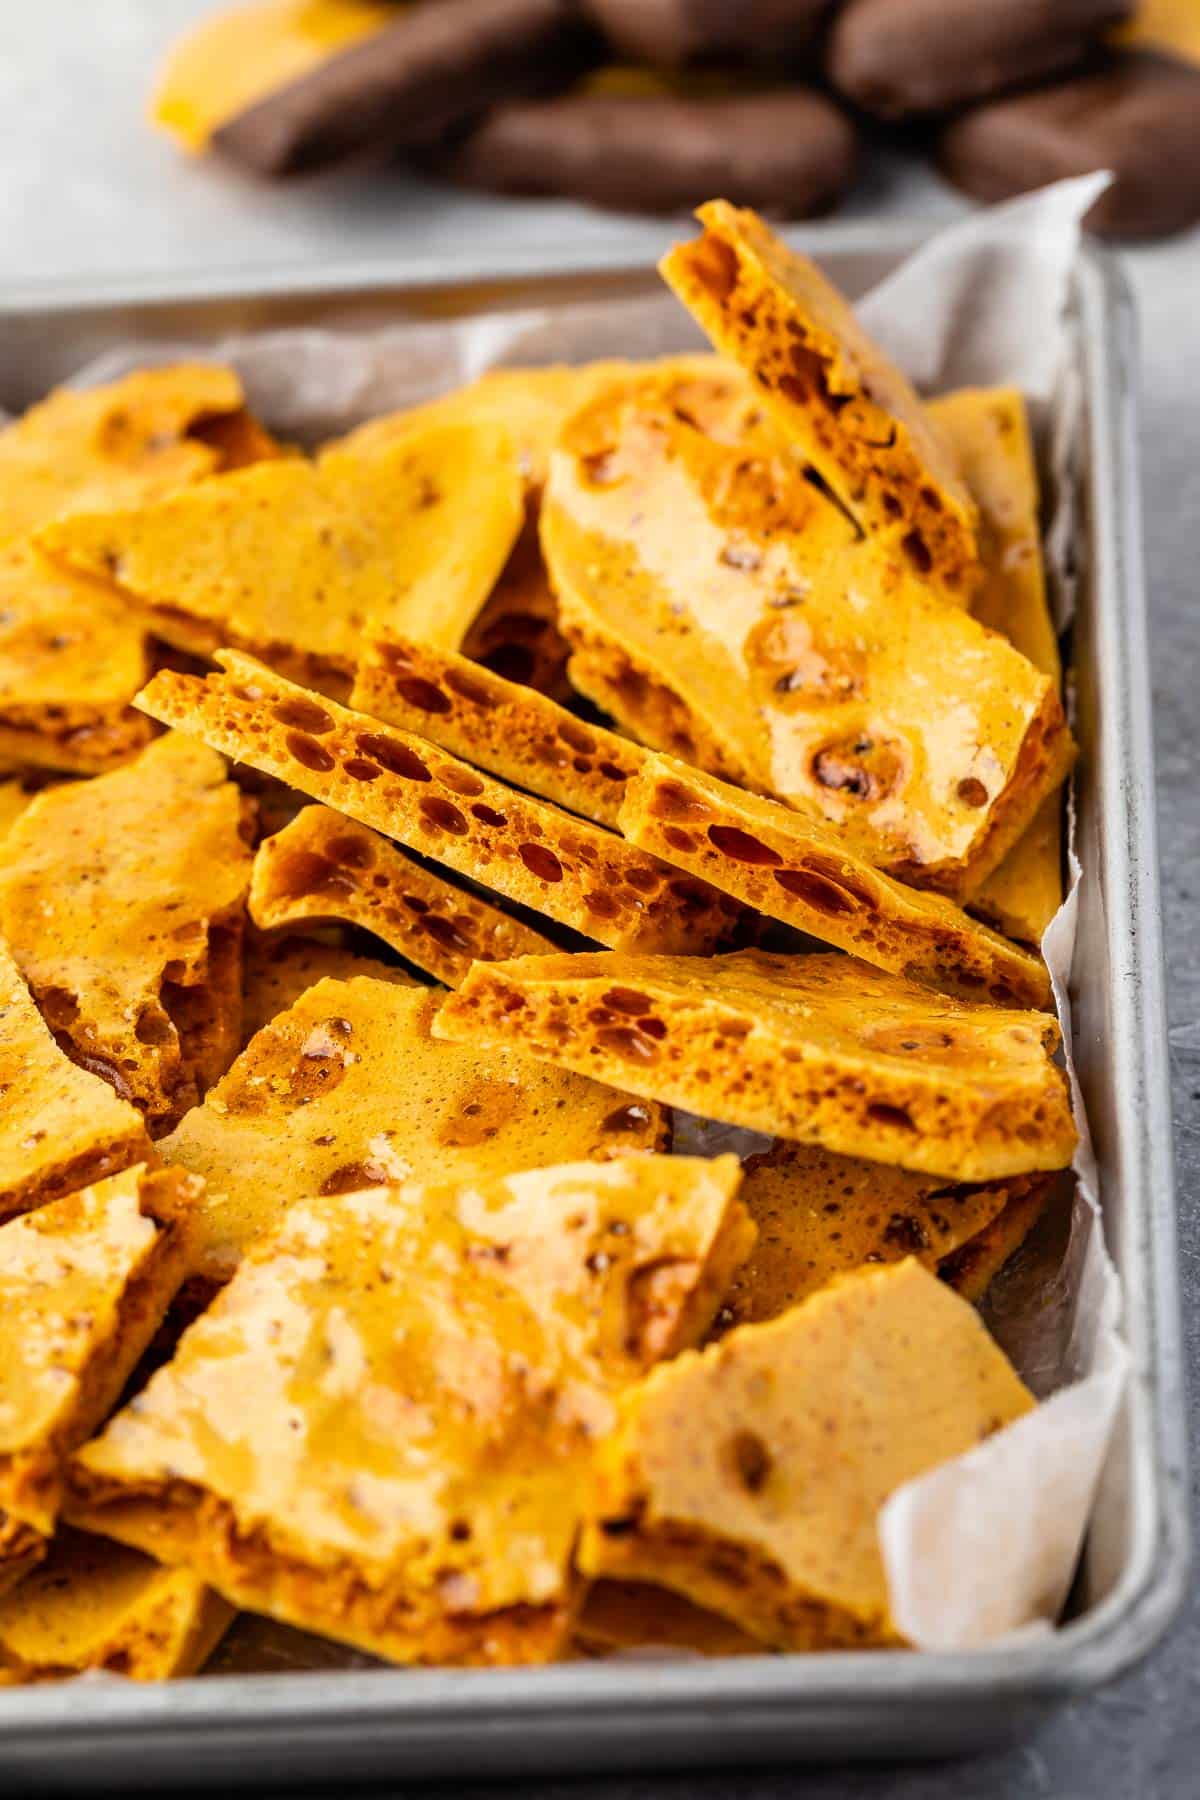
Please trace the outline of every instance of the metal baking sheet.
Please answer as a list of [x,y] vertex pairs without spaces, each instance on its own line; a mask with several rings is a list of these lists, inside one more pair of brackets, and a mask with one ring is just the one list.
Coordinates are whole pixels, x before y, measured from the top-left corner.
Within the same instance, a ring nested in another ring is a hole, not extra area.
[[[1111,257],[1088,248],[1074,270],[1071,329],[1083,386],[1078,607],[1073,658],[1079,698],[1079,851],[1100,879],[1081,890],[1074,1001],[1077,1064],[1096,1143],[1107,1238],[1123,1284],[1134,1377],[1105,1468],[1068,1624],[1034,1641],[962,1655],[847,1653],[656,1664],[614,1661],[511,1671],[363,1669],[207,1677],[149,1688],[93,1677],[69,1685],[0,1691],[0,1773],[15,1789],[130,1790],[217,1781],[241,1786],[283,1777],[526,1774],[864,1756],[945,1756],[1018,1737],[1053,1708],[1117,1675],[1145,1654],[1166,1629],[1185,1590],[1188,1556],[1179,1309],[1135,409],[1134,321],[1127,289]],[[17,411],[98,354],[137,340],[213,341],[229,333],[302,324],[348,328],[652,292],[654,274],[616,257],[542,276],[511,268],[487,280],[449,281],[435,271],[364,268],[192,280],[171,290],[112,283],[102,292],[37,291],[0,298],[0,406]],[[830,227],[807,243],[851,297],[885,275],[918,240],[910,230]]]

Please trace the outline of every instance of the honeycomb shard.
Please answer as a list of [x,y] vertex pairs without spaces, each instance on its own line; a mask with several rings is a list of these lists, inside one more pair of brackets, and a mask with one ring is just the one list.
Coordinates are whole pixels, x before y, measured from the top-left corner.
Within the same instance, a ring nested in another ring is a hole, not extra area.
[[730,939],[745,914],[734,902],[625,843],[621,838],[495,781],[411,734],[307,693],[237,652],[221,652],[221,670],[203,679],[161,670],[138,698],[140,708],[223,751],[512,900],[610,947],[704,951]]
[[309,988],[325,978],[348,980],[358,976],[410,987],[418,984],[412,974],[338,943],[310,936],[252,933],[246,945],[242,1019],[242,1047],[277,1016],[291,1008]]
[[602,727],[586,723],[550,698],[417,640],[391,636],[368,640],[358,667],[352,702],[356,709],[425,737],[464,760],[594,822],[616,830],[626,784],[640,768],[646,753],[638,746]]
[[618,825],[628,840],[692,873],[749,906],[891,972],[902,974],[963,998],[1048,1009],[1054,1005],[1049,976],[1041,960],[975,920],[946,897],[904,886],[846,849],[836,831],[770,799],[759,797],[661,756],[648,756],[625,790]]
[[0,938],[0,1159],[0,1222],[111,1175],[152,1155],[142,1116],[103,1079],[70,1061],[44,1022],[6,945]]
[[[1061,691],[1061,659],[1048,603],[1040,533],[1038,479],[1026,407],[1019,390],[1003,389],[964,389],[929,403],[928,411],[952,447],[980,508],[983,581],[972,600],[972,614],[985,626],[1003,635]],[[1037,945],[1062,902],[1062,796],[1056,793],[1043,800],[1031,823],[972,899],[973,911],[1017,941]]]
[[[984,1253],[993,1247],[990,1234],[1011,1205],[1036,1216],[1052,1176],[1022,1176],[981,1184],[955,1183],[858,1158],[835,1155],[818,1147],[779,1141],[768,1151],[748,1157],[741,1198],[759,1230],[755,1250],[734,1279],[717,1321],[722,1331],[775,1318],[841,1276],[867,1265],[898,1262],[909,1255],[945,1279],[970,1265],[977,1274],[966,1297],[977,1300],[988,1283],[981,1279]],[[988,1255],[987,1280],[999,1265]],[[960,1279],[953,1279],[957,1291],[967,1292]]]
[[456,647],[501,573],[523,519],[520,481],[507,437],[481,429],[446,428],[414,436],[374,453],[330,449],[318,460],[278,458],[216,477],[139,508],[76,514],[48,525],[37,535],[40,547],[67,567],[114,583],[139,609],[154,634],[189,654],[209,656],[222,645],[241,646],[304,682],[345,693],[365,627],[372,621],[410,627]]
[[86,783],[64,784],[39,794],[8,833],[0,876],[0,927],[48,1023],[81,1066],[101,1075],[143,1112],[152,1132],[168,1129],[230,1062],[239,1038],[243,909],[252,858],[241,834],[242,801],[219,756],[180,734],[155,739],[131,764]]
[[19,1571],[38,1558],[59,1517],[65,1459],[103,1421],[161,1321],[186,1267],[188,1218],[200,1184],[179,1172],[151,1172],[141,1164],[0,1226],[0,1312],[3,1354],[0,1358],[0,1585],[13,1564]]
[[977,509],[951,451],[905,376],[866,334],[850,307],[812,261],[787,248],[754,213],[716,200],[698,210],[702,237],[674,248],[660,265],[662,275],[717,348],[747,372],[780,425],[865,531],[892,540],[916,574],[950,597],[965,600],[978,575]]
[[623,388],[574,418],[555,451],[542,517],[542,544],[559,599],[562,628],[575,647],[571,679],[651,745],[835,825],[852,850],[903,880],[961,896],[981,884],[1066,774],[1073,749],[1055,684],[999,637],[942,599],[875,540],[854,542],[846,519],[784,452],[763,453],[710,435],[648,382],[639,394]]
[[476,965],[461,988],[447,997],[435,1023],[436,1034],[451,1041],[519,1045],[523,1052],[703,1117],[952,1180],[985,1181],[1067,1166],[1077,1142],[1065,1077],[1050,1059],[1060,1040],[1059,1026],[1049,1015],[960,1002],[838,954],[778,955],[749,950],[715,958],[586,954]]
[[234,1616],[234,1609],[188,1570],[165,1568],[143,1555],[113,1542],[65,1527],[59,1531],[45,1561],[0,1601],[0,1657],[23,1682],[45,1681],[97,1669],[143,1682],[185,1676],[200,1669]]
[[665,1145],[667,1133],[663,1109],[607,1086],[556,1070],[509,1049],[462,1048],[434,1040],[429,1029],[440,997],[434,992],[359,977],[321,980],[256,1036],[200,1107],[189,1113],[160,1147],[167,1161],[204,1177],[207,1191],[198,1209],[195,1271],[209,1282],[227,1279],[246,1247],[293,1204],[310,1195],[337,1195],[374,1184],[418,1180],[480,1179],[582,1158],[602,1158]]
[[260,929],[272,929],[310,920],[360,926],[383,940],[394,951],[450,987],[459,984],[474,960],[504,960],[527,954],[543,954],[556,948],[545,936],[421,866],[378,833],[327,808],[310,805],[278,833],[264,840],[255,855],[249,901],[250,916]]
[[74,1462],[74,1513],[91,1527],[193,1570],[234,1602],[400,1662],[522,1663],[549,1660],[566,1644],[579,1593],[571,1563],[594,1445],[615,1423],[615,1394],[657,1360],[697,1340],[753,1233],[736,1198],[737,1162],[639,1156],[608,1164],[581,1163],[456,1186],[386,1188],[296,1203],[275,1235],[257,1244],[211,1309],[184,1336],[174,1359]]
[[581,1543],[580,1562],[587,1575],[658,1581],[779,1650],[898,1643],[876,1531],[879,1508],[897,1488],[969,1449],[1032,1410],[1035,1403],[971,1308],[911,1258],[898,1264],[845,1277],[772,1322],[742,1327],[702,1353],[689,1352],[655,1371],[621,1398],[621,1424],[597,1454],[595,1510]]

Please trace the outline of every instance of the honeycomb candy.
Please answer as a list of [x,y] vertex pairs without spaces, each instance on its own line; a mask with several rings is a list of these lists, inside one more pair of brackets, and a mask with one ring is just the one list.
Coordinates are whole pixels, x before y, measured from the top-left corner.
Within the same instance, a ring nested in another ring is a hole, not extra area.
[[[1024,398],[1014,389],[967,389],[930,403],[928,411],[953,449],[980,508],[984,579],[972,602],[972,613],[981,623],[1003,635],[1061,691],[1061,660],[1047,599],[1040,535],[1037,473]],[[1062,901],[1062,799],[1058,794],[1047,796],[1024,833],[972,899],[972,910],[1009,936],[1037,946]]]
[[0,939],[0,1168],[0,1221],[39,1206],[153,1155],[141,1115],[97,1075],[75,1065],[61,1050],[42,1019],[6,946]]
[[1042,1217],[1054,1188],[1053,1180],[1042,1178],[1014,1186],[1006,1206],[973,1237],[943,1259],[938,1270],[941,1279],[966,1299],[977,1304],[982,1301],[993,1279],[1022,1246]]
[[626,787],[618,824],[629,841],[678,865],[751,907],[886,969],[967,999],[991,999],[1008,1005],[1049,1009],[1054,1005],[1049,976],[1041,961],[976,921],[945,897],[904,886],[848,851],[835,831],[771,800],[752,795],[663,757],[645,757],[641,771]]
[[55,568],[26,540],[0,547],[0,755],[16,763],[78,773],[98,773],[127,759],[148,742],[149,723],[131,710],[131,701],[150,672],[145,640],[105,584]]
[[0,432],[0,544],[23,538],[64,511],[139,505],[221,468],[221,452],[203,436],[218,422],[244,413],[244,395],[235,372],[219,365],[196,363],[137,371],[112,384],[88,389],[58,389]]
[[0,849],[11,827],[30,804],[37,790],[24,776],[14,775],[7,778],[0,778]]
[[[990,1280],[995,1227],[1011,1208],[1032,1220],[1043,1203],[1051,1176],[1018,1177],[982,1184],[951,1183],[859,1158],[835,1155],[816,1147],[779,1141],[768,1151],[747,1158],[741,1198],[759,1230],[755,1250],[735,1278],[716,1322],[722,1330],[775,1318],[840,1276],[870,1264],[894,1263],[910,1255],[945,1279],[960,1267],[981,1268],[985,1246]],[[973,1281],[967,1298],[978,1299],[988,1282]],[[950,1283],[966,1293],[960,1280]]]
[[238,1040],[243,903],[250,873],[250,853],[240,834],[241,798],[217,754],[179,735],[157,738],[133,763],[87,783],[66,784],[39,794],[11,828],[0,873],[0,928],[49,1025],[82,1067],[102,1076],[143,1111],[152,1131],[167,1129],[232,1057]]
[[102,1670],[141,1682],[189,1675],[201,1668],[233,1617],[235,1610],[188,1570],[165,1568],[137,1552],[68,1527],[59,1532],[44,1563],[0,1601],[0,1662],[7,1661],[20,1680],[30,1682],[64,1677],[90,1670]]
[[542,520],[543,547],[560,602],[562,629],[574,645],[571,679],[654,746],[836,825],[850,849],[900,878],[961,896],[983,881],[1067,771],[1073,750],[1055,685],[961,608],[950,608],[872,541],[853,543],[846,520],[785,455],[759,456],[703,433],[647,386],[640,396],[603,399],[572,421],[554,455]]
[[254,933],[247,942],[245,958],[242,1019],[242,1048],[265,1026],[292,1007],[310,987],[327,978],[346,981],[359,975],[408,987],[416,985],[415,978],[405,970],[391,966],[338,943],[296,935],[264,937]]
[[156,87],[151,114],[153,121],[171,134],[185,150],[203,152],[216,129],[258,101],[313,70],[334,53],[380,30],[394,18],[393,8],[376,0],[252,0],[203,20],[172,48]]
[[502,960],[554,950],[552,942],[524,924],[422,867],[372,830],[323,807],[306,807],[285,830],[264,841],[256,855],[250,893],[250,916],[262,930],[309,920],[353,924],[373,933],[412,963],[451,987],[460,983],[474,960]]
[[204,481],[154,503],[122,511],[84,512],[53,522],[37,534],[40,547],[67,567],[113,583],[138,606],[147,625],[171,646],[206,657],[226,643],[247,648],[303,682],[345,693],[365,627],[371,622],[411,628],[456,647],[501,573],[522,521],[521,487],[508,439],[493,431],[460,427],[422,433],[376,453],[330,450],[317,462],[279,458]]
[[212,1309],[186,1332],[174,1359],[74,1462],[73,1510],[88,1526],[194,1570],[232,1601],[400,1662],[516,1663],[549,1660],[565,1645],[579,1593],[571,1565],[593,1446],[615,1423],[615,1394],[659,1358],[697,1340],[753,1234],[736,1199],[737,1161],[639,1156],[608,1164],[579,1163],[475,1183],[376,1189],[294,1205],[276,1234],[253,1248]]
[[558,606],[541,553],[538,512],[527,499],[526,521],[497,583],[462,640],[462,655],[512,682],[561,698],[570,694],[566,671],[571,649],[558,628]]
[[463,986],[444,1001],[434,1030],[452,1042],[519,1044],[523,1052],[711,1119],[954,1180],[983,1181],[1067,1166],[1076,1144],[1065,1077],[1050,1059],[1061,1033],[1049,1015],[958,1002],[839,954],[784,956],[749,950],[717,958],[588,954],[475,965]]
[[186,1268],[188,1209],[201,1185],[178,1171],[151,1173],[141,1164],[0,1226],[0,1310],[4,1347],[0,1363],[0,1582],[7,1586],[5,1561],[22,1570],[39,1557],[59,1515],[65,1459],[104,1420],[156,1329]]
[[658,1581],[779,1650],[898,1642],[876,1530],[879,1508],[898,1487],[964,1452],[1032,1410],[1034,1402],[971,1308],[911,1258],[898,1264],[851,1275],[770,1323],[744,1326],[701,1353],[687,1352],[622,1395],[620,1426],[596,1453],[594,1515],[581,1541],[580,1564],[588,1575]]
[[594,822],[616,829],[625,785],[641,766],[646,752],[605,728],[584,723],[552,699],[412,638],[369,639],[360,662],[352,700],[356,709],[423,736],[452,753]]
[[547,1067],[513,1050],[488,1051],[437,1042],[429,1029],[439,1001],[435,993],[365,978],[319,981],[259,1033],[207,1097],[160,1146],[165,1159],[205,1178],[207,1189],[197,1219],[196,1273],[209,1283],[227,1278],[246,1247],[296,1202],[311,1195],[337,1195],[374,1184],[415,1179],[482,1179],[566,1161],[661,1147],[668,1136],[663,1110],[596,1082]]
[[871,340],[847,303],[810,260],[788,249],[754,213],[717,200],[698,210],[703,236],[671,251],[659,266],[665,279],[722,354],[737,362],[750,376],[784,431],[866,531],[891,539],[920,579],[954,600],[965,601],[978,576],[977,510],[951,451],[906,378]]
[[300,790],[507,898],[613,947],[704,951],[730,939],[745,913],[733,902],[628,845],[620,838],[482,775],[419,738],[305,692],[236,652],[221,653],[222,671],[201,679],[162,670],[138,699],[144,710]]
[[575,1641],[585,1654],[603,1656],[644,1647],[683,1650],[706,1656],[761,1654],[761,1645],[717,1614],[702,1610],[668,1589],[641,1582],[599,1581],[589,1587],[575,1630]]

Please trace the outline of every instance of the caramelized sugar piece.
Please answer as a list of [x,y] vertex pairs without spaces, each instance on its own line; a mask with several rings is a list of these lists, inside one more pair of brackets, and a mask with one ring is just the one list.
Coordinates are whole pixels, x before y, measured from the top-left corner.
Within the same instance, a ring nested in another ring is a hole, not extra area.
[[[817,1147],[779,1141],[769,1151],[747,1158],[742,1198],[760,1233],[753,1253],[734,1280],[716,1324],[722,1329],[773,1319],[842,1275],[869,1264],[898,1262],[909,1255],[947,1280],[959,1266],[957,1258],[980,1268],[996,1226],[1012,1207],[1028,1217],[1027,1231],[1042,1208],[1053,1177],[1024,1176],[980,1184],[954,1183],[859,1158],[836,1155]],[[957,1278],[950,1284],[977,1300],[987,1283],[967,1290]]]
[[352,702],[357,709],[418,734],[508,782],[528,790],[599,824],[616,829],[626,784],[644,763],[646,751],[604,728],[586,724],[550,698],[412,638],[384,637],[368,639],[357,673]]
[[879,1508],[898,1487],[964,1452],[1033,1409],[1034,1402],[972,1309],[911,1258],[896,1265],[846,1277],[770,1323],[744,1326],[700,1354],[687,1353],[626,1392],[620,1403],[621,1424],[596,1455],[594,1517],[581,1542],[580,1563],[587,1574],[661,1582],[779,1650],[898,1643],[876,1531]]
[[417,985],[414,977],[405,970],[361,954],[338,943],[300,935],[267,936],[251,933],[246,944],[242,1020],[242,1047],[278,1015],[289,1010],[309,988],[327,977],[343,981],[362,976],[405,987]]
[[1054,1004],[1048,972],[1040,960],[974,920],[946,897],[905,887],[847,850],[836,831],[772,800],[755,796],[664,757],[646,756],[640,773],[626,787],[618,824],[628,840],[678,865],[751,907],[886,969],[967,999],[991,999],[1003,1004],[1048,1009]]
[[0,942],[0,1222],[153,1155],[141,1115],[97,1075],[73,1064],[58,1046],[39,1013],[6,946]]
[[221,452],[203,436],[217,422],[243,413],[244,395],[235,372],[215,364],[198,363],[138,371],[108,385],[85,389],[58,389],[0,432],[0,543],[20,539],[64,511],[139,505],[222,467]]
[[938,1271],[941,1279],[975,1305],[982,1301],[992,1281],[1022,1246],[1042,1217],[1055,1189],[1055,1183],[1048,1177],[1013,1186],[1008,1203],[978,1234],[942,1260]]
[[641,1582],[601,1580],[589,1587],[575,1630],[575,1642],[586,1655],[601,1656],[646,1647],[687,1651],[706,1656],[761,1654],[761,1645],[717,1614],[703,1610],[668,1589]]
[[571,648],[558,628],[558,605],[541,552],[539,534],[539,502],[526,495],[526,521],[497,584],[462,640],[462,655],[507,680],[555,697],[568,698],[570,691],[566,672]]
[[240,832],[241,798],[218,756],[181,735],[156,739],[132,764],[87,783],[66,784],[39,794],[10,830],[0,875],[0,926],[51,1030],[83,1068],[99,1074],[142,1111],[152,1131],[167,1130],[232,1059],[239,1034],[243,905],[252,859]]
[[144,636],[106,584],[57,569],[25,539],[0,547],[0,755],[16,763],[79,773],[99,773],[126,760],[149,740],[149,722],[131,710],[131,702],[150,672]]
[[793,455],[722,442],[686,417],[649,381],[632,398],[624,387],[573,419],[556,451],[543,514],[543,547],[559,599],[564,632],[579,648],[571,678],[639,737],[727,779],[774,794],[799,810],[837,826],[850,849],[900,878],[960,896],[980,884],[1066,773],[1073,750],[1055,685],[1006,643],[912,575],[884,545],[854,541],[847,519],[800,471]]
[[526,1053],[711,1119],[955,1180],[984,1181],[1068,1165],[1076,1143],[1065,1076],[1050,1060],[1061,1034],[1050,1016],[953,1001],[842,955],[782,956],[748,951],[716,958],[589,954],[476,965],[461,988],[445,1000],[434,1027],[438,1036],[458,1042],[519,1044]]
[[0,1601],[0,1653],[26,1682],[60,1678],[91,1670],[102,1670],[134,1680],[159,1680],[197,1673],[234,1617],[234,1609],[188,1570],[165,1568],[143,1555],[104,1539],[63,1527],[56,1536],[45,1562]]
[[[927,409],[953,450],[980,509],[983,582],[971,601],[973,614],[982,624],[1002,634],[1061,691],[1061,659],[1047,600],[1040,532],[1037,470],[1023,396],[1014,389],[963,389],[931,403]],[[1062,795],[1048,795],[1021,837],[972,899],[973,911],[1011,937],[1037,946],[1062,900]]]
[[697,211],[704,232],[698,240],[674,248],[659,266],[663,276],[715,345],[749,374],[780,426],[867,532],[889,538],[917,577],[959,603],[966,599],[979,574],[976,507],[951,450],[904,375],[866,334],[847,302],[812,261],[788,249],[754,213],[716,200]]
[[185,1272],[190,1212],[201,1184],[179,1171],[151,1173],[141,1164],[0,1226],[0,1585],[38,1558],[60,1512],[64,1461],[104,1420],[155,1332]]
[[250,895],[250,914],[257,927],[270,929],[307,920],[353,924],[374,933],[406,959],[448,985],[457,986],[475,960],[504,960],[527,954],[543,954],[556,948],[545,936],[414,862],[386,838],[326,807],[306,807],[291,824],[261,844],[255,858]]
[[395,18],[393,7],[373,0],[254,0],[204,19],[172,46],[156,87],[150,116],[187,151],[202,152],[217,128],[263,98],[309,73],[334,53],[383,28]]
[[481,1179],[584,1157],[603,1158],[665,1145],[668,1130],[662,1108],[633,1100],[631,1094],[546,1067],[515,1051],[464,1048],[435,1041],[429,1032],[439,995],[370,979],[321,980],[257,1035],[208,1097],[161,1146],[166,1159],[204,1177],[208,1187],[199,1211],[196,1269],[209,1282],[227,1279],[243,1250],[297,1201],[312,1194],[339,1195],[373,1184],[416,1179]]
[[522,523],[521,485],[509,440],[494,429],[449,427],[425,432],[375,452],[329,449],[318,462],[279,458],[206,481],[151,504],[122,511],[82,512],[44,527],[37,541],[56,561],[119,586],[157,636],[186,652],[207,656],[226,643],[247,648],[302,681],[344,693],[368,624],[413,629],[455,648],[496,583]]
[[614,1396],[655,1361],[698,1339],[753,1235],[736,1196],[737,1161],[639,1156],[608,1164],[580,1163],[459,1186],[382,1188],[294,1205],[276,1235],[257,1244],[211,1309],[184,1336],[174,1359],[75,1461],[75,1512],[92,1527],[194,1570],[234,1602],[402,1662],[518,1663],[548,1660],[564,1647],[579,1594],[571,1563],[594,1445],[615,1424]]
[[418,737],[303,691],[244,656],[223,651],[220,671],[202,679],[161,671],[139,697],[139,707],[224,751],[516,902],[610,946],[703,951],[729,939],[745,913],[734,902],[594,826],[482,775]]

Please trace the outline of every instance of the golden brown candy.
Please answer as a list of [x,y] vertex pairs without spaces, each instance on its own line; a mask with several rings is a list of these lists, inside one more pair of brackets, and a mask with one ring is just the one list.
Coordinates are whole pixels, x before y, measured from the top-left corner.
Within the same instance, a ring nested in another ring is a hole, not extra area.
[[585,1157],[602,1158],[666,1144],[667,1130],[663,1110],[622,1091],[547,1067],[513,1050],[450,1046],[430,1037],[439,994],[369,978],[319,981],[253,1039],[224,1078],[161,1146],[164,1158],[206,1178],[207,1190],[198,1211],[196,1269],[208,1282],[227,1279],[243,1250],[299,1199],[389,1182],[485,1178]]
[[38,1559],[60,1511],[64,1460],[104,1420],[157,1328],[185,1272],[190,1214],[201,1185],[179,1171],[151,1173],[142,1164],[6,1223],[0,1231],[0,1584]]
[[[1014,389],[969,389],[932,401],[927,410],[952,448],[979,506],[983,580],[972,600],[972,613],[984,626],[999,632],[1061,691],[1061,662],[1047,599],[1040,533],[1038,480],[1028,420],[1022,395]],[[972,899],[972,910],[1009,936],[1036,946],[1062,901],[1062,794],[1054,793],[1043,800],[1031,823]]]
[[157,738],[132,764],[87,783],[66,784],[40,794],[10,829],[0,874],[0,928],[51,1029],[61,1036],[74,1058],[142,1109],[152,1131],[166,1129],[229,1064],[239,1039],[243,908],[251,857],[240,832],[241,798],[218,756],[181,735]]
[[57,1533],[46,1560],[0,1601],[0,1654],[16,1671],[18,1679],[29,1682],[65,1677],[91,1670],[99,1670],[146,1682],[195,1673],[202,1666],[235,1614],[234,1609],[188,1570],[165,1568],[134,1550],[64,1527]]
[[679,408],[659,381],[620,387],[572,420],[554,454],[542,525],[543,546],[559,598],[562,629],[575,646],[571,679],[644,740],[722,777],[767,792],[838,828],[850,850],[902,879],[959,896],[979,885],[1065,774],[1073,751],[1054,682],[911,573],[891,548],[872,539],[857,543],[843,514],[760,429],[752,444],[726,443]]
[[75,1065],[58,1046],[39,1013],[8,949],[0,938],[0,1148],[0,1222],[153,1155],[141,1115],[97,1075]]
[[473,960],[503,960],[527,954],[543,954],[556,948],[545,936],[421,866],[377,833],[324,807],[309,806],[284,829],[261,844],[255,858],[250,895],[250,913],[255,925],[267,930],[304,921],[339,922],[369,930],[407,960],[451,987],[462,981]]
[[374,452],[334,446],[316,462],[278,458],[220,476],[140,508],[84,512],[46,526],[37,536],[42,549],[69,568],[111,581],[139,608],[147,625],[165,641],[191,654],[208,655],[225,644],[247,648],[300,680],[344,692],[367,625],[407,627],[455,648],[501,574],[523,519],[521,485],[510,442],[502,432],[481,427],[443,427],[408,437]]
[[307,693],[244,656],[223,651],[220,671],[202,679],[161,671],[138,698],[143,710],[268,773],[497,893],[610,946],[703,951],[729,939],[745,914],[734,902],[626,844],[623,839],[474,771],[421,738]]
[[418,984],[409,972],[320,937],[250,934],[246,945],[243,994],[242,1047],[278,1015],[289,1010],[309,988],[327,977],[345,981],[361,975],[407,988]]
[[1061,1034],[1050,1016],[955,1001],[841,955],[785,956],[748,951],[715,958],[595,954],[522,959],[508,964],[476,964],[462,987],[445,1000],[434,1027],[438,1036],[465,1043],[519,1044],[526,1053],[708,1118],[956,1180],[981,1181],[1068,1165],[1076,1142],[1065,1077],[1050,1059]]
[[967,999],[992,999],[1005,1004],[1051,1008],[1050,976],[1039,959],[980,924],[943,896],[906,887],[854,855],[835,831],[772,800],[753,795],[664,757],[646,756],[639,773],[626,787],[618,824],[628,840],[672,862],[759,911],[881,967]]
[[571,1562],[594,1444],[614,1425],[614,1396],[656,1360],[697,1340],[753,1234],[735,1197],[737,1162],[639,1156],[608,1164],[581,1163],[460,1186],[382,1188],[294,1205],[277,1234],[252,1249],[229,1287],[184,1337],[174,1359],[75,1461],[75,1513],[92,1527],[194,1570],[235,1602],[401,1662],[529,1662],[550,1659],[564,1646],[579,1593]]
[[977,514],[950,452],[905,376],[875,345],[841,295],[810,260],[788,249],[754,213],[717,200],[698,209],[703,236],[672,250],[659,266],[665,279],[720,351],[745,368],[783,429],[865,530],[893,540],[915,574],[951,597],[964,601],[978,576]]
[[581,1544],[580,1561],[586,1573],[661,1582],[780,1650],[897,1642],[876,1528],[879,1508],[898,1487],[962,1453],[1030,1411],[1035,1404],[972,1309],[911,1258],[895,1266],[849,1276],[768,1324],[745,1326],[699,1354],[687,1353],[625,1393],[619,1427],[597,1453],[595,1512]]

